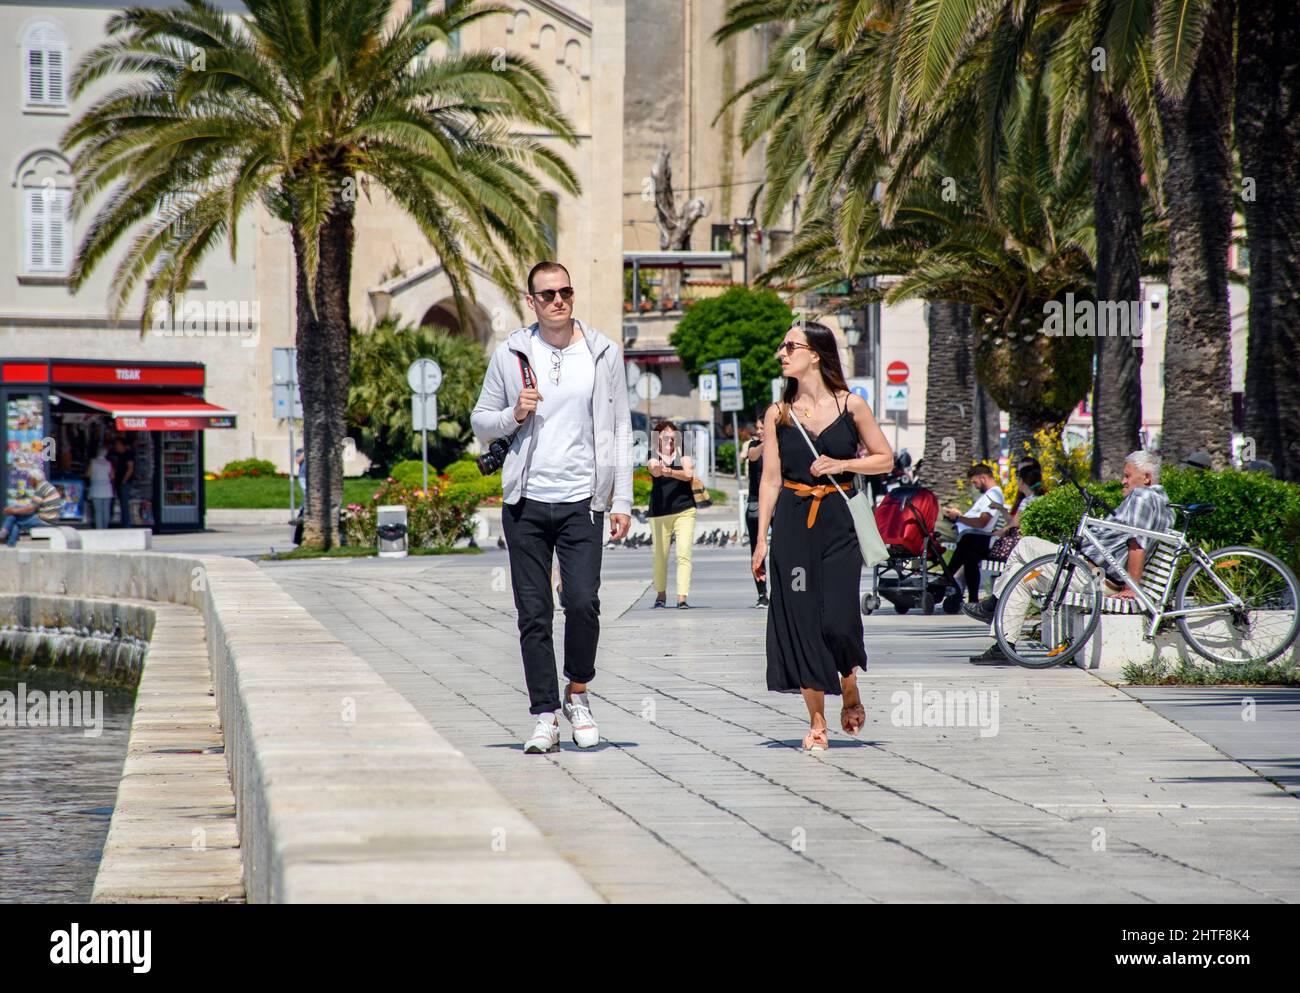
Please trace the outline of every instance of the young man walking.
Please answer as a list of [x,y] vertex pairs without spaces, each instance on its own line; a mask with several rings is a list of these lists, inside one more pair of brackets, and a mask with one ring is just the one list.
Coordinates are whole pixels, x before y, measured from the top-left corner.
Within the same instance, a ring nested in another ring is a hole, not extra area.
[[[525,743],[525,753],[545,753],[559,749],[558,710],[563,710],[578,748],[593,748],[600,740],[586,690],[594,676],[599,630],[599,587],[606,512],[611,540],[621,540],[629,530],[632,493],[631,423],[623,361],[618,345],[573,316],[574,291],[566,268],[555,262],[542,262],[529,271],[526,301],[538,318],[531,326],[515,330],[493,355],[471,421],[474,434],[484,442],[509,438],[509,452],[502,471],[503,503],[502,522],[508,549],[526,682],[536,726]],[[568,682],[561,702],[552,632],[554,607],[551,580],[552,556],[558,557],[565,617],[564,673]]]

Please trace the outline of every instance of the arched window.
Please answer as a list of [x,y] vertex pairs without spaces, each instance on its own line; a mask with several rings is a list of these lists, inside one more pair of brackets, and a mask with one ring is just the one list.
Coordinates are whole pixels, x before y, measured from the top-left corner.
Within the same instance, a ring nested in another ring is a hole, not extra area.
[[17,182],[23,202],[24,230],[24,271],[31,274],[65,275],[68,271],[72,249],[72,227],[69,208],[72,190],[72,173],[67,161],[56,152],[44,150],[29,154],[19,166]]
[[24,105],[32,107],[51,107],[62,108],[67,106],[65,79],[67,59],[67,46],[65,34],[58,26],[50,22],[38,22],[26,29],[23,39]]

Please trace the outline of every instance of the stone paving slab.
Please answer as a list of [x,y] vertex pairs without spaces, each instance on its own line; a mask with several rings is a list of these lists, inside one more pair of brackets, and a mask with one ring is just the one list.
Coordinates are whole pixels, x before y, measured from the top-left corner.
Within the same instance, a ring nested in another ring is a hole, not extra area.
[[[830,751],[814,757],[800,752],[807,716],[800,697],[765,690],[765,612],[754,609],[745,551],[702,549],[696,555],[691,611],[650,611],[648,550],[607,549],[602,577],[602,637],[592,701],[604,740],[599,748],[579,752],[565,736],[558,756],[523,756],[520,743],[530,728],[505,553],[461,559],[267,563],[262,567],[479,767],[608,901],[696,902],[1294,901],[1300,894],[1300,808],[1296,798],[1126,694],[1073,667],[1043,671],[969,666],[965,659],[986,643],[980,627],[961,617],[877,614],[864,620],[872,671],[860,681],[870,720],[859,741],[835,731]],[[996,735],[972,726],[913,726],[911,699],[932,691],[982,699],[988,715],[996,692]],[[1297,733],[1273,744],[1295,756],[1300,745]],[[838,700],[830,698],[827,719],[838,729]],[[562,647],[563,612],[558,613],[555,640]]]
[[110,825],[93,891],[92,903],[154,902],[243,902],[245,894],[234,799],[224,754],[222,732],[213,695],[202,618],[193,608],[151,603],[157,620],[137,691],[131,733]]

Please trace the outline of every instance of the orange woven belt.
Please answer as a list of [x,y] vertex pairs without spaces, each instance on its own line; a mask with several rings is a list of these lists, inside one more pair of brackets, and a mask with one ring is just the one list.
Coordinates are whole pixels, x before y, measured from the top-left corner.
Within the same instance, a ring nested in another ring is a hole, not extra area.
[[812,496],[812,501],[807,518],[807,528],[813,528],[822,498],[834,492],[836,488],[833,484],[826,484],[812,485],[801,483],[786,479],[783,483],[785,487],[793,490],[801,497]]

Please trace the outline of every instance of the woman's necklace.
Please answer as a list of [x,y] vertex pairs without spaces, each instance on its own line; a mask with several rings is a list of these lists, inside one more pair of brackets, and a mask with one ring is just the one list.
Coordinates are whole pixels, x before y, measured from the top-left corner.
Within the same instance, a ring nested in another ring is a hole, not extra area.
[[812,405],[801,409],[797,405],[796,408],[802,415],[805,419],[810,418],[816,408],[830,393],[826,393],[812,401]]

